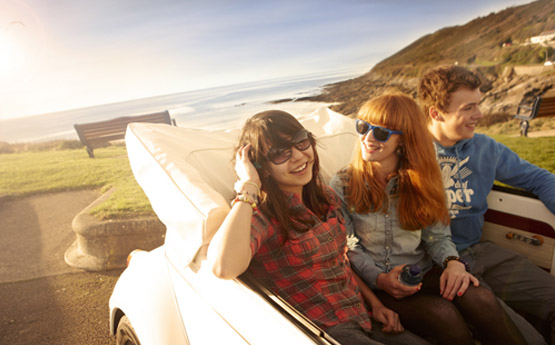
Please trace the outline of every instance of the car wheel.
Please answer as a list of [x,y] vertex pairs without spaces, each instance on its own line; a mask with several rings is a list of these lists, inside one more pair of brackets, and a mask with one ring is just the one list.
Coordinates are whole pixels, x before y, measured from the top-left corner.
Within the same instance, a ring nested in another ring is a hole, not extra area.
[[123,316],[120,320],[117,328],[116,339],[116,345],[140,345],[140,343],[132,325],[127,317],[128,316]]

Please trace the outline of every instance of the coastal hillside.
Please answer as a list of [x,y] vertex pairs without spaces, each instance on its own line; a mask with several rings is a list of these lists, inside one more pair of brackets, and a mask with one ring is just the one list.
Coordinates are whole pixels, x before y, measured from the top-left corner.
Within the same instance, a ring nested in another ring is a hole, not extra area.
[[326,86],[321,94],[307,100],[335,103],[332,109],[346,115],[354,115],[365,101],[381,93],[387,89],[394,88],[415,96],[418,78],[425,70],[439,65],[456,64],[466,67],[476,72],[483,80],[484,97],[480,107],[485,115],[496,115],[494,122],[505,121],[515,114],[517,106],[523,102],[529,102],[536,96],[555,92],[555,66],[545,66],[547,61],[555,60],[555,0],[540,0],[521,6],[511,7],[499,12],[479,17],[463,25],[444,28],[422,37],[393,55],[378,63],[368,72],[360,77]]

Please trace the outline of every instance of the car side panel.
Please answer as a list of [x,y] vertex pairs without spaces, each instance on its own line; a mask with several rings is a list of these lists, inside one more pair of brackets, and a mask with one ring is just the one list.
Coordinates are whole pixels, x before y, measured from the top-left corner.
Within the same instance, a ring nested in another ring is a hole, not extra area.
[[[218,314],[218,311],[208,304],[204,296],[194,289],[189,281],[175,270],[170,268],[173,284],[177,293],[176,296],[183,323],[187,326],[188,337],[191,344],[196,345],[228,344],[231,345],[244,345],[248,343],[237,331],[230,326],[222,316]],[[223,295],[227,295],[227,291],[224,290],[215,292]],[[234,312],[241,314],[243,310],[239,309]]]
[[122,274],[117,282],[109,302],[111,312],[110,319],[112,335],[117,328],[117,318],[123,313],[128,317],[135,330],[142,345],[189,345],[186,333],[175,300],[174,292],[168,274],[168,267],[162,246],[150,252],[142,252],[135,256],[128,267]]
[[542,202],[537,199],[529,197],[496,190],[492,190],[488,196],[488,211],[485,215],[484,232],[481,240],[489,240],[501,246],[518,252],[528,257],[533,262],[555,275],[555,216],[545,206]]
[[[199,267],[179,268],[170,271],[176,292],[176,296],[188,334],[191,344],[198,345],[197,341],[211,339],[206,344],[224,343],[229,344],[262,344],[266,345],[281,344],[292,344],[299,345],[304,344],[327,343],[322,339],[316,341],[309,336],[285,315],[285,311],[277,309],[267,301],[238,279],[230,280],[219,279],[204,265],[205,261],[201,261]],[[322,333],[316,326],[312,326],[312,334]],[[191,303],[193,297],[199,300]],[[190,314],[193,308],[195,313]],[[193,289],[195,293],[191,295]]]

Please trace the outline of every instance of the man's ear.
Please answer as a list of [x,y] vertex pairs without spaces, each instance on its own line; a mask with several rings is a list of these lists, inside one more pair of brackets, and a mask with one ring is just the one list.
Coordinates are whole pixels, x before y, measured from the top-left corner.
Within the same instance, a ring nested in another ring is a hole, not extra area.
[[431,106],[429,109],[429,113],[428,115],[434,120],[439,121],[443,121],[443,118],[441,114],[438,109],[434,106]]

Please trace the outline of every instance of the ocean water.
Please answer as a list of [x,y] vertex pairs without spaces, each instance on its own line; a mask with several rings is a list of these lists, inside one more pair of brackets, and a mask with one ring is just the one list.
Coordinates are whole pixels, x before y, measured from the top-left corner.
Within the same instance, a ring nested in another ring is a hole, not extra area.
[[311,102],[286,102],[274,104],[269,102],[284,99],[294,99],[319,94],[325,85],[358,76],[366,72],[359,70],[340,71],[332,73],[283,78],[231,85],[134,100],[38,115],[12,119],[0,120],[0,141],[11,143],[42,141],[58,139],[78,139],[73,126],[77,123],[85,123],[106,120],[122,116],[138,115],[168,110],[171,117],[175,119],[178,126],[191,128],[222,129],[239,127],[245,119],[260,111],[271,109],[281,109],[296,115],[307,114],[327,104]]

